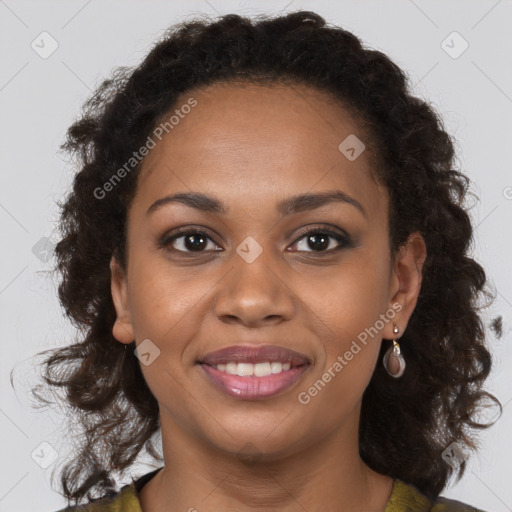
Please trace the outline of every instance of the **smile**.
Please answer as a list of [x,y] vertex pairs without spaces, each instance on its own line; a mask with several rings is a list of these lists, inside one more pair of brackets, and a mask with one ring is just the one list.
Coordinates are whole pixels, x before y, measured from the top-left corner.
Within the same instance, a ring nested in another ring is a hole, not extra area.
[[[276,371],[272,372],[272,367],[270,363],[260,363],[256,364],[246,363],[229,363],[225,365],[218,365],[221,369],[204,364],[200,365],[211,382],[222,392],[232,397],[245,400],[260,400],[273,397],[286,391],[298,382],[310,365],[306,364],[301,366],[291,367],[289,363],[273,362],[273,366]],[[227,372],[228,368],[232,371],[236,368],[237,374]],[[263,375],[257,376],[260,371]]]
[[211,383],[215,385],[217,389],[232,397],[245,400],[260,400],[273,397],[286,391],[299,381],[303,374],[311,365],[310,359],[306,356],[297,352],[275,345],[239,345],[232,346],[209,353],[198,362]]
[[225,364],[218,364],[216,367],[217,370],[233,375],[243,376],[250,376],[261,377],[268,376],[272,374],[277,374],[290,369],[291,363],[287,362],[280,362],[274,361],[272,362],[263,362],[254,364],[252,363],[240,363],[232,362]]

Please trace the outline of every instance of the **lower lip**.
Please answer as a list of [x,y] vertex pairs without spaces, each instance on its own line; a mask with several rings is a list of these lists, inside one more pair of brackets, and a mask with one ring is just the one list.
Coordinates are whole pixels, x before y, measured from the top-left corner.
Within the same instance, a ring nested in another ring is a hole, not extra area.
[[298,367],[294,367],[280,373],[262,377],[249,376],[243,377],[237,375],[233,375],[220,371],[213,367],[205,364],[199,364],[211,380],[221,391],[232,397],[245,400],[261,400],[275,396],[287,390],[296,383],[307,369],[310,365],[305,365]]

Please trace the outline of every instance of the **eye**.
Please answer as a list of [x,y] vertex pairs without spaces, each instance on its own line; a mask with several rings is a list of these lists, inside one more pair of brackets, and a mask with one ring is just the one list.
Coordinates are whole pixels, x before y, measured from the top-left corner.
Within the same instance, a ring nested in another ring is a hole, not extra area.
[[[158,243],[159,247],[172,251],[186,254],[199,253],[223,250],[213,240],[211,236],[205,231],[193,228],[182,228],[177,230],[172,234],[165,234]],[[292,246],[292,251],[322,253],[331,253],[351,246],[352,242],[349,236],[333,230],[332,228],[315,227],[306,231],[296,240]]]
[[205,252],[211,250],[220,250],[215,248],[217,245],[206,232],[195,229],[188,228],[180,231],[170,236],[165,234],[159,243],[159,246],[163,248],[171,245],[173,247],[169,250],[186,253],[199,252]]
[[[317,227],[309,230],[303,234],[294,244],[292,247],[297,247],[297,251],[329,253],[351,246],[351,241],[349,237],[333,230],[328,228],[321,228]],[[313,250],[307,250],[308,247]]]

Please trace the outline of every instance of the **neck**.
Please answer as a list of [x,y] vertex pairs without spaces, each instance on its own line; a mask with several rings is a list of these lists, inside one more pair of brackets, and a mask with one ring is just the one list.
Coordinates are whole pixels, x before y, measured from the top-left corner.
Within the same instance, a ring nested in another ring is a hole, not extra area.
[[220,451],[178,428],[175,423],[162,421],[162,442],[165,465],[142,489],[139,496],[143,512],[198,510],[205,512],[222,510],[251,512],[257,510],[277,509],[286,512],[318,509],[320,502],[323,510],[364,510],[368,512],[383,512],[391,492],[392,479],[374,472],[360,459],[357,438],[357,428],[339,430],[324,437],[321,441],[286,456],[254,454],[235,455]]

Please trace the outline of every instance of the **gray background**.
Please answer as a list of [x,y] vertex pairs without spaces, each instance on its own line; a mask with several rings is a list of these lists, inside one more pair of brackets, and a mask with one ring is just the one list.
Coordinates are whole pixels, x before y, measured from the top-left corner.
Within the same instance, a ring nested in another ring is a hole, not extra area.
[[[0,511],[19,512],[35,511],[50,512],[63,507],[66,501],[51,488],[52,472],[71,454],[62,434],[63,419],[56,410],[31,410],[27,393],[36,376],[30,357],[41,350],[70,343],[75,332],[61,312],[56,295],[56,283],[48,273],[52,262],[39,250],[42,244],[56,242],[57,199],[62,199],[72,180],[72,167],[57,150],[85,98],[115,66],[137,64],[155,40],[171,24],[202,12],[214,16],[234,11],[243,14],[311,9],[360,36],[368,45],[385,52],[410,74],[415,94],[430,100],[441,112],[449,132],[455,135],[460,166],[474,181],[473,191],[479,196],[470,212],[476,227],[473,255],[485,268],[498,296],[486,313],[486,322],[499,315],[503,318],[501,339],[488,329],[495,365],[487,386],[505,405],[503,416],[494,427],[482,435],[481,451],[471,459],[464,479],[443,494],[475,505],[488,511],[501,512],[512,510],[511,461],[512,401],[511,370],[512,292],[510,222],[512,218],[512,68],[510,60],[512,37],[512,2],[508,1],[327,1],[244,1],[208,0],[180,2],[166,1],[28,1],[0,0],[0,44],[3,56],[0,71],[0,156],[1,168],[0,205],[1,252],[0,281],[0,333],[2,356],[0,362],[0,468]],[[59,46],[53,54],[44,59],[30,45],[39,45],[39,52],[51,50],[51,39],[39,35],[46,30]],[[151,469],[144,457],[132,470],[135,477]],[[15,390],[11,387],[10,372],[14,367]]]

